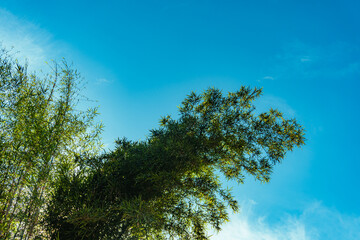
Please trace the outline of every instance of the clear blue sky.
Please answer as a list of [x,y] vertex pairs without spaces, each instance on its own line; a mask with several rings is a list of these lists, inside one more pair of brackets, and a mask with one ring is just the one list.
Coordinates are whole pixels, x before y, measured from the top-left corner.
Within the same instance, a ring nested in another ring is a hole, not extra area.
[[291,117],[297,118],[306,128],[306,146],[289,154],[282,164],[276,167],[270,184],[261,184],[250,179],[243,185],[234,188],[234,192],[243,206],[242,214],[232,217],[233,221],[224,227],[224,231],[213,239],[360,239],[360,159],[359,155],[360,83],[360,1],[355,0],[299,1],[283,0],[203,1],[197,0],[167,1],[163,0],[143,1],[131,0],[107,1],[53,1],[1,0],[0,5],[0,41],[7,47],[14,46],[20,57],[26,56],[35,69],[44,68],[44,61],[65,57],[77,67],[88,82],[85,93],[100,104],[101,118],[105,124],[104,141],[111,148],[114,139],[124,136],[136,140],[145,138],[149,129],[157,127],[159,117],[170,113],[176,117],[177,106],[191,90],[200,91],[212,85],[226,91],[233,91],[244,85],[264,87],[264,95],[258,102],[259,109],[265,110],[270,106],[277,107]]

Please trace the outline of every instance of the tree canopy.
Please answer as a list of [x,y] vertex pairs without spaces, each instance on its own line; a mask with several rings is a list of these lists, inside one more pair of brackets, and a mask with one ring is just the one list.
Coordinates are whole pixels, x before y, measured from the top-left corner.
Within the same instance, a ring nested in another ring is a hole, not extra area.
[[228,220],[228,209],[238,211],[238,204],[232,195],[230,190],[224,187],[221,181],[223,177],[243,183],[245,176],[250,175],[263,182],[269,181],[273,167],[283,159],[286,153],[295,147],[304,144],[304,129],[293,119],[285,119],[279,111],[273,109],[256,115],[253,101],[261,95],[262,89],[243,87],[238,91],[223,95],[219,89],[209,88],[201,94],[192,93],[184,100],[179,109],[179,117],[174,119],[169,116],[162,118],[160,127],[151,131],[150,137],[143,141],[130,141],[125,138],[116,141],[116,147],[113,151],[84,161],[83,171],[62,175],[47,210],[47,226],[53,238],[68,239],[208,239],[207,230],[209,226],[219,230],[222,224]]
[[79,99],[79,92],[78,85],[80,81],[79,74],[64,61],[62,64],[53,64],[51,73],[42,77],[37,76],[27,71],[27,65],[22,65],[13,59],[10,53],[3,49],[0,53],[0,199],[0,239],[29,239],[44,236],[44,231],[42,223],[45,207],[52,193],[54,184],[58,179],[61,169],[66,168],[69,172],[74,171],[76,167],[75,156],[85,154],[91,156],[95,154],[99,148],[99,135],[101,131],[101,125],[96,125],[94,119],[97,114],[96,108],[83,111],[76,108]]
[[209,88],[200,94],[192,93],[186,97],[179,108],[179,116],[173,118],[169,116],[163,117],[158,128],[151,130],[149,137],[141,141],[131,141],[124,138],[116,140],[116,147],[112,150],[100,152],[101,144],[99,138],[102,126],[95,123],[97,108],[81,111],[78,105],[80,75],[65,62],[53,65],[50,74],[40,76],[27,71],[27,66],[19,64],[4,50],[0,50],[0,239],[58,239],[62,240],[85,239],[208,239],[208,227],[220,230],[223,223],[228,221],[228,211],[237,211],[239,206],[231,191],[224,183],[225,179],[243,183],[246,176],[252,176],[263,182],[269,182],[273,167],[283,159],[287,152],[304,144],[304,129],[293,119],[286,119],[280,111],[274,109],[261,113],[256,112],[254,102],[261,95],[262,89],[243,87],[237,91],[224,94],[216,88]]

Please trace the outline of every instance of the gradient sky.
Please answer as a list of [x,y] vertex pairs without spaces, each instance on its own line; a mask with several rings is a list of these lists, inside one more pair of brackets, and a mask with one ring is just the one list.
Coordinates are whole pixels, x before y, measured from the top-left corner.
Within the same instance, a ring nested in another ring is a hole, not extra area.
[[299,240],[360,239],[360,171],[359,142],[360,96],[359,92],[360,68],[360,1],[354,0],[331,1],[251,0],[236,1],[164,0],[140,1],[136,0],[100,1],[56,1],[0,0],[0,42],[7,48],[14,47],[20,60],[26,57],[34,70],[42,69],[49,70],[44,61],[64,57],[78,68],[88,83],[83,94],[97,101],[89,104],[100,106],[101,119],[105,125],[103,141],[112,149],[114,139],[125,136],[134,140],[145,139],[149,129],[157,127],[160,116],[171,114],[176,117],[177,107],[190,91],[200,91],[212,85],[225,91],[234,91],[243,85],[263,87],[264,94],[257,102],[259,110],[265,110],[272,106],[299,120],[306,129],[306,146],[289,154],[282,164],[276,166],[270,184],[262,184],[249,178],[244,185],[234,186],[234,193],[242,205],[241,213],[233,216],[222,232],[212,239],[228,239],[261,240],[286,239]]

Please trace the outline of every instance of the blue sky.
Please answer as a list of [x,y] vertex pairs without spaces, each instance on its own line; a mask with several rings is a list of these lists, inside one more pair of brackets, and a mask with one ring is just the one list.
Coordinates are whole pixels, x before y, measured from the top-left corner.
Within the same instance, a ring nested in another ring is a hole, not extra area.
[[34,69],[47,69],[45,61],[64,57],[73,62],[88,82],[84,94],[97,101],[105,128],[103,140],[111,149],[114,139],[124,136],[136,140],[145,138],[149,129],[156,127],[160,117],[169,114],[176,116],[177,107],[189,91],[200,91],[212,85],[226,91],[233,91],[244,85],[264,87],[264,95],[257,103],[260,110],[265,110],[271,106],[278,108],[288,116],[297,118],[305,127],[307,140],[306,146],[289,154],[282,164],[278,165],[269,184],[262,184],[249,178],[244,185],[234,186],[234,193],[242,204],[242,213],[232,216],[232,221],[224,226],[224,230],[212,239],[253,239],[257,240],[284,239],[360,239],[360,158],[358,154],[359,119],[360,41],[360,2],[355,0],[331,1],[248,0],[240,1],[203,1],[197,0],[168,1],[162,0],[144,1],[130,0],[116,1],[53,1],[3,0],[0,4],[0,40],[3,46],[14,47],[20,60],[27,57]]

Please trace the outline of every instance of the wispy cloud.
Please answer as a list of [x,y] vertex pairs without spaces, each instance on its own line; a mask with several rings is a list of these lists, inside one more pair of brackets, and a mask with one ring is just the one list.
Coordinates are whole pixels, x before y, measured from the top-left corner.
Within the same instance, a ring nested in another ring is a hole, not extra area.
[[272,81],[275,80],[275,77],[271,76],[266,76],[262,78],[257,80],[257,82],[270,81],[268,80]]
[[266,76],[262,79],[267,80],[274,80],[274,77],[270,76]]
[[76,63],[75,68],[78,69],[87,80],[95,84],[100,84],[104,85],[112,83],[111,77],[107,77],[108,74],[100,64],[92,60],[88,56],[84,56],[77,50],[73,48],[67,43],[59,39],[55,39],[51,33],[37,25],[27,20],[18,17],[4,9],[0,8],[0,48],[4,47],[11,52],[12,55],[22,63],[27,61],[30,71],[36,71],[43,70],[46,72],[49,68],[46,63],[54,60],[60,62],[64,57],[71,64],[74,60]]
[[107,85],[112,83],[112,81],[108,79],[104,78],[100,78],[96,80],[96,84],[99,85]]
[[312,61],[311,57],[309,56],[304,56],[300,58],[300,61],[303,62],[308,62]]
[[344,42],[335,42],[331,44],[323,45],[309,45],[299,41],[295,41],[284,46],[283,50],[270,61],[274,62],[268,74],[287,78],[303,78],[310,79],[314,78],[327,79],[341,78],[345,76],[349,77],[356,76],[356,77],[360,76],[360,47],[356,45]]
[[19,18],[8,11],[0,8],[0,46],[10,50],[13,55],[21,62],[27,61],[29,64],[30,70],[35,70],[44,69],[47,61],[56,60],[63,56],[66,51],[65,45],[59,41],[54,40],[51,34],[37,25],[23,19]]
[[248,240],[336,240],[340,239],[355,240],[360,239],[360,216],[348,216],[336,210],[324,206],[319,202],[315,201],[310,204],[299,214],[284,214],[278,222],[271,222],[267,220],[266,216],[257,216],[254,210],[256,204],[249,202],[243,204],[241,213],[236,215],[232,215],[229,223],[224,226],[222,231],[210,239],[215,240],[220,240],[224,239],[231,240],[235,239]]

